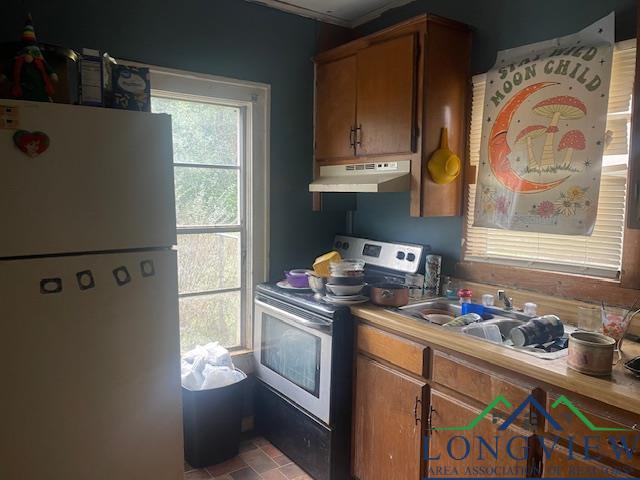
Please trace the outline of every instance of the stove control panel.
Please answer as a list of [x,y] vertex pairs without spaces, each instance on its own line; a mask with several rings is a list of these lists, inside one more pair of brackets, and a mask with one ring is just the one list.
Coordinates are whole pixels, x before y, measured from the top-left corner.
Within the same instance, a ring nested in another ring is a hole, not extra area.
[[366,264],[390,269],[405,273],[416,273],[420,267],[425,247],[420,245],[412,244],[382,242],[363,238],[339,235],[335,237],[333,248],[340,253],[343,258],[356,259],[364,260]]

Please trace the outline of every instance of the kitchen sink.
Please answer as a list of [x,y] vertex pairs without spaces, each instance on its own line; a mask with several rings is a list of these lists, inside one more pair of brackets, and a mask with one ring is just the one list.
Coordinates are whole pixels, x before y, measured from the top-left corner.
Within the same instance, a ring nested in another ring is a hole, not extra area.
[[397,309],[400,313],[425,320],[423,315],[432,313],[450,315],[455,317],[461,315],[461,305],[456,301],[445,298],[438,298],[418,303],[414,303]]
[[[530,353],[539,357],[551,359],[566,355],[566,345],[561,342],[559,347],[554,341],[549,344],[525,347],[514,347],[509,339],[511,330],[529,321],[532,317],[528,316],[521,312],[514,310],[507,310],[495,307],[485,307],[485,314],[489,314],[493,317],[478,323],[485,325],[497,325],[503,338],[502,346]],[[462,315],[462,309],[458,301],[446,298],[433,298],[428,300],[416,302],[400,308],[390,309],[397,313],[412,318],[418,319],[427,323],[431,323],[424,315],[435,314],[447,315],[453,318]],[[565,326],[565,336],[572,331],[573,327]],[[460,331],[460,328],[452,329],[452,333]],[[487,340],[477,338],[481,341]]]
[[503,338],[508,339],[510,335],[511,330],[525,323],[525,321],[516,319],[508,318],[495,318],[482,322],[483,324],[488,325],[492,324],[498,327]]
[[[461,305],[455,300],[442,297],[443,298],[435,298],[411,304],[397,309],[399,313],[416,318],[424,319],[423,315],[427,313],[436,313],[457,316],[461,316]],[[485,312],[494,316],[494,319],[509,319],[517,321],[519,325],[530,320],[532,318],[519,311],[502,309],[495,307],[485,307]]]

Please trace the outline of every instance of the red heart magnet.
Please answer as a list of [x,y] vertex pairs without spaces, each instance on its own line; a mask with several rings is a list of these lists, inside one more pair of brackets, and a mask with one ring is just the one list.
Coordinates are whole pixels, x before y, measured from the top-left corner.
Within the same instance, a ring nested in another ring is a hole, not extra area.
[[43,132],[38,131],[34,132],[30,132],[25,130],[18,130],[13,137],[14,142],[17,148],[30,157],[36,157],[48,149],[50,142],[48,135]]

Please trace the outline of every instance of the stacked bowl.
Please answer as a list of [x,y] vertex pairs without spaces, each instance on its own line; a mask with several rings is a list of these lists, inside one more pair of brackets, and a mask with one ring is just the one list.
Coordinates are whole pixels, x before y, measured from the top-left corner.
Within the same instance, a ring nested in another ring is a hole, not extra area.
[[327,300],[333,303],[339,303],[343,304],[352,303],[359,303],[367,298],[360,295],[365,286],[364,277],[364,270],[365,262],[361,260],[346,259],[330,263],[330,275],[326,284],[327,296]]

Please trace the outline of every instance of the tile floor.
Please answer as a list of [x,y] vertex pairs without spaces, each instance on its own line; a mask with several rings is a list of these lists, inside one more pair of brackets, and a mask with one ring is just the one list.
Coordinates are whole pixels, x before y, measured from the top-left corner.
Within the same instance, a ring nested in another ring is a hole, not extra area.
[[194,469],[185,463],[184,480],[309,480],[313,479],[275,447],[262,437],[258,437],[240,444],[240,451],[239,455],[225,462],[202,469]]

